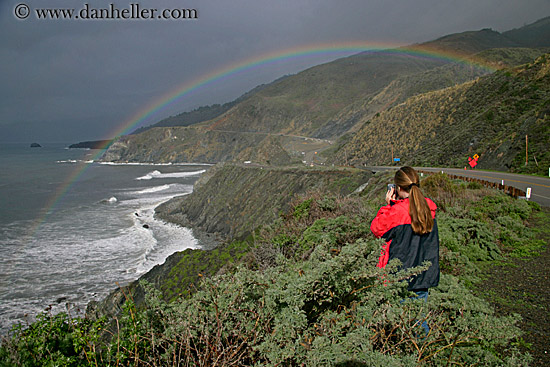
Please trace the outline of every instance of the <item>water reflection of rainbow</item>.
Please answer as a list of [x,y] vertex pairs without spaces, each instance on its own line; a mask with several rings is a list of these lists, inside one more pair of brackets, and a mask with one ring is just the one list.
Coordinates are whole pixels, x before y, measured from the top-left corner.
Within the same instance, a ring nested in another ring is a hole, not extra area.
[[[361,52],[384,53],[400,54],[419,58],[440,60],[444,62],[455,63],[464,63],[471,64],[489,71],[494,70],[490,67],[464,58],[455,53],[424,50],[419,47],[410,48],[402,47],[396,45],[358,42],[346,42],[337,44],[320,44],[277,51],[248,59],[239,63],[230,65],[202,76],[190,82],[186,82],[176,89],[169,92],[154,101],[138,112],[129,119],[121,124],[108,137],[118,137],[128,133],[143,122],[150,116],[176,101],[202,88],[206,88],[217,83],[221,83],[231,78],[271,64],[282,63],[289,60],[321,56],[337,58]],[[44,213],[37,222],[33,234],[47,216],[54,211],[59,201],[70,188],[81,176],[90,164],[80,163],[52,197],[45,208]],[[100,150],[89,159],[96,160],[104,152]]]

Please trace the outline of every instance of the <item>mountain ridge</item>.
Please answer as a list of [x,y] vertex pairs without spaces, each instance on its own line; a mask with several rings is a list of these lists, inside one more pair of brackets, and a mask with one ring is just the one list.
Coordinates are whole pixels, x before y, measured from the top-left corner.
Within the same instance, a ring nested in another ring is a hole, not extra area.
[[[549,49],[520,47],[533,31],[535,38],[550,28],[549,18],[545,18],[531,25],[501,33],[488,29],[458,33],[407,47],[412,51],[439,52],[449,56],[467,57],[466,62],[453,62],[428,56],[423,58],[404,53],[405,49],[365,52],[309,68],[295,75],[285,77],[253,90],[218,116],[181,127],[154,127],[142,133],[119,138],[106,153],[102,160],[156,162],[200,162],[253,161],[257,163],[283,165],[299,162],[321,165],[335,148],[341,145],[367,121],[414,96],[467,82],[488,74],[490,70],[475,65],[483,62],[496,70],[532,60]],[[538,39],[531,42],[532,45],[550,47],[550,40]]]
[[[336,152],[334,161],[340,163],[378,165],[391,163],[392,151],[395,157],[400,157],[400,164],[417,165],[449,165],[457,167],[467,166],[467,156],[480,155],[478,168],[508,170],[513,172],[542,173],[550,162],[550,157],[545,146],[550,140],[550,76],[548,71],[550,67],[550,54],[544,54],[533,63],[511,69],[505,69],[484,77],[456,86],[419,95],[408,100],[364,123],[362,129]],[[531,134],[530,154],[536,157],[537,161],[527,167],[521,165],[524,154],[524,137]]]

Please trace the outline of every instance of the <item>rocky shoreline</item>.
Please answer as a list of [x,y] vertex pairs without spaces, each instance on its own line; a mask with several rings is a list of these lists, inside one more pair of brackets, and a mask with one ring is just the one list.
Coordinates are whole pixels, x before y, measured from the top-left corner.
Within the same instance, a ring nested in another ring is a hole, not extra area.
[[157,265],[134,282],[113,291],[102,301],[89,303],[86,312],[87,316],[94,319],[105,315],[110,316],[117,316],[127,297],[132,297],[136,304],[141,304],[144,299],[144,292],[139,285],[140,281],[145,280],[161,292],[167,301],[176,295],[184,293],[203,276],[215,275],[228,263],[235,261],[248,251],[247,245],[232,245],[232,241],[245,244],[246,240],[257,227],[270,223],[288,208],[295,196],[314,191],[342,195],[348,195],[367,182],[374,175],[370,171],[348,168],[305,167],[301,166],[281,167],[224,163],[213,166],[196,181],[193,192],[188,195],[175,197],[155,208],[155,216],[164,221],[192,229],[193,235],[199,242],[201,249],[194,250],[190,249],[170,255],[163,264]]
[[193,227],[193,223],[188,220],[186,215],[177,209],[181,208],[188,194],[183,196],[177,196],[161,204],[155,208],[155,218],[183,227],[190,228],[192,231],[194,238],[198,240],[200,248],[203,250],[209,250],[218,246],[223,240],[219,235],[208,233],[199,229],[200,228]]

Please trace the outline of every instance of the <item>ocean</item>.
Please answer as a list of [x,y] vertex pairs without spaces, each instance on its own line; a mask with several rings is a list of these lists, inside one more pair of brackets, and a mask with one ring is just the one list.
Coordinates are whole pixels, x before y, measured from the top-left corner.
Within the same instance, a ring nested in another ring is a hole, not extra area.
[[163,263],[170,254],[189,248],[198,248],[197,240],[193,238],[191,230],[154,219],[154,208],[172,197],[191,193],[194,183],[209,166],[193,164],[163,165],[141,164],[109,164],[97,162],[98,150],[67,149],[65,144],[51,144],[32,149],[29,144],[0,144],[0,334],[6,334],[14,324],[31,322],[38,313],[50,308],[53,313],[69,310],[73,316],[82,316],[89,300],[100,300],[119,285],[124,285],[136,279],[156,265]]

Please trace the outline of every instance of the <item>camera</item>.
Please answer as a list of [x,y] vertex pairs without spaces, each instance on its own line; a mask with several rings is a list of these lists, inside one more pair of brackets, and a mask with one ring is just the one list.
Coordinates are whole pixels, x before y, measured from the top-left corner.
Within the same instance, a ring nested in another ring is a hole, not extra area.
[[395,184],[388,184],[387,187],[388,192],[390,192],[392,189],[393,187],[394,191],[391,197],[392,200],[397,200],[399,199],[397,191],[397,188]]

